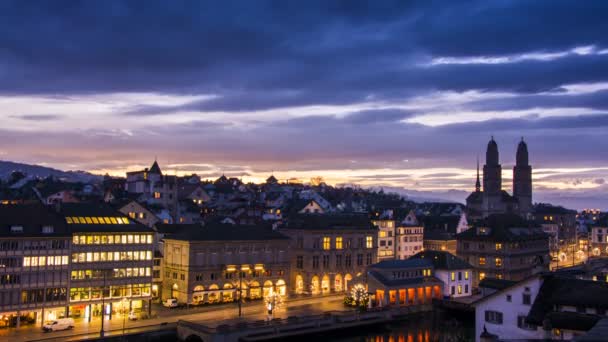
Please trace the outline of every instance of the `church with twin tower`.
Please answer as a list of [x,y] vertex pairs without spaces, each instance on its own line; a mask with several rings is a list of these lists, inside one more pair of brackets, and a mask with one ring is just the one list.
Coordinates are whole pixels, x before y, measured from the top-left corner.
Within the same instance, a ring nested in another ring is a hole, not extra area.
[[466,199],[467,205],[467,211],[469,219],[476,220],[485,218],[490,215],[495,214],[514,213],[526,218],[531,214],[532,208],[532,169],[529,163],[527,146],[522,137],[522,139],[517,148],[516,157],[516,164],[513,169],[513,195],[502,189],[502,168],[499,162],[499,157],[498,146],[493,137],[492,137],[488,144],[486,154],[486,162],[483,168],[483,190],[481,186],[479,171],[479,160],[477,164],[477,177],[475,189]]

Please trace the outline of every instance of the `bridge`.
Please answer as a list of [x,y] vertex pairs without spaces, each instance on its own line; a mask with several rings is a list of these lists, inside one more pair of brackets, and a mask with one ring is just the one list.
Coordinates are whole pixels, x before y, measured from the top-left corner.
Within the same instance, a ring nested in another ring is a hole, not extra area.
[[390,322],[403,318],[410,314],[432,310],[432,304],[407,307],[395,308],[379,308],[367,312],[337,311],[327,312],[321,315],[301,316],[293,316],[283,319],[274,319],[270,321],[240,321],[233,324],[221,324],[214,327],[190,321],[180,320],[177,327],[178,340],[189,342],[233,342],[237,341],[250,342],[312,334]]

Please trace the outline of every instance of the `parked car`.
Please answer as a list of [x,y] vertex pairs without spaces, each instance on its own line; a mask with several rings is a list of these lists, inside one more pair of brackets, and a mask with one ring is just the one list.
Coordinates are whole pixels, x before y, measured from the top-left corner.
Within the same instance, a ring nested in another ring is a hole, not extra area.
[[59,331],[63,330],[72,329],[74,326],[74,319],[72,318],[61,318],[63,319],[59,319],[46,322],[43,326],[42,329],[47,332],[54,331]]
[[163,306],[170,308],[173,308],[178,307],[178,303],[177,299],[173,298],[170,298],[163,302]]
[[130,311],[128,315],[128,319],[133,321],[138,320],[138,314],[133,311]]

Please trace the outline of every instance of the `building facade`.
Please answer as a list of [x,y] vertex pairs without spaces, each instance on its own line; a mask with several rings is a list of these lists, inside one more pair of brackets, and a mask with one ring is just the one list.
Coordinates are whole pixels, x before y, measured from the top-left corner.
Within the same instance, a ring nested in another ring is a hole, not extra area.
[[426,250],[411,257],[411,259],[421,259],[428,260],[433,264],[435,277],[443,282],[443,296],[446,298],[452,298],[470,296],[472,292],[473,266],[468,263],[445,251],[432,251]]
[[162,295],[163,299],[176,298],[179,303],[196,305],[238,301],[238,297],[249,300],[262,299],[274,292],[287,296],[289,287],[290,262],[288,252],[290,239],[266,226],[255,226],[209,223],[204,226],[199,224],[175,226],[175,233],[167,234],[164,240],[164,249],[163,284]]
[[607,215],[597,221],[597,223],[591,227],[590,241],[591,255],[595,257],[604,256],[608,256],[608,215]]
[[293,290],[297,294],[311,294],[315,295],[333,292],[342,292],[348,290],[357,283],[365,283],[366,267],[376,262],[378,249],[377,241],[378,230],[365,215],[297,215],[292,217],[280,227],[279,231],[291,238],[292,242],[291,251],[292,261],[290,278]]
[[424,238],[424,228],[418,221],[413,211],[411,211],[400,224],[399,223],[396,229],[397,234],[396,237],[396,259],[403,260],[423,250]]
[[71,236],[62,217],[41,204],[22,205],[18,204],[0,205],[0,327],[17,327],[32,324],[40,325],[47,320],[66,317],[68,304],[69,282],[69,259]]
[[511,215],[493,215],[482,225],[470,229],[457,235],[457,256],[472,265],[475,271],[475,277],[473,281],[473,286],[477,286],[479,280],[488,277],[509,280],[521,280],[539,271],[548,271],[549,259],[549,236],[537,227],[531,227],[517,216]]
[[396,245],[395,241],[396,237],[395,230],[395,221],[391,219],[379,219],[377,220],[372,220],[372,222],[378,229],[378,239],[377,237],[378,245],[378,260],[389,260],[395,258],[395,253]]
[[433,299],[441,299],[443,284],[435,275],[432,262],[425,259],[410,259],[406,260],[387,260],[368,266],[368,291],[372,296],[373,306],[380,307],[388,306],[395,307],[401,307],[427,305],[431,305]]
[[64,217],[72,236],[70,266],[69,315],[76,318],[83,318],[89,321],[107,315],[110,319],[115,315],[126,315],[130,312],[150,312],[154,245],[154,238],[152,229],[136,222],[125,215],[107,206],[100,204],[78,203],[80,204],[64,204],[59,211]]

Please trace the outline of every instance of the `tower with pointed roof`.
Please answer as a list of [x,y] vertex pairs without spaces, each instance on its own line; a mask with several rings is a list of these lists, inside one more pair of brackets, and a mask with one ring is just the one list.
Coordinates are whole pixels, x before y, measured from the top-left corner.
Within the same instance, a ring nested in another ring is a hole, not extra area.
[[529,163],[528,152],[527,145],[522,137],[521,141],[518,145],[516,155],[516,164],[513,169],[513,196],[518,199],[520,213],[525,216],[531,212],[532,208],[532,169]]
[[475,185],[475,191],[470,194],[466,199],[467,205],[467,215],[470,219],[477,220],[482,219],[493,214],[511,213],[518,214],[525,217],[531,212],[532,206],[532,191],[531,168],[528,161],[528,154],[527,147],[523,139],[519,144],[517,151],[516,164],[514,168],[513,187],[513,196],[502,189],[502,168],[499,162],[499,157],[498,146],[493,136],[487,145],[486,156],[486,162],[483,168],[483,183],[480,185],[479,164],[479,160],[477,160],[477,177]]

